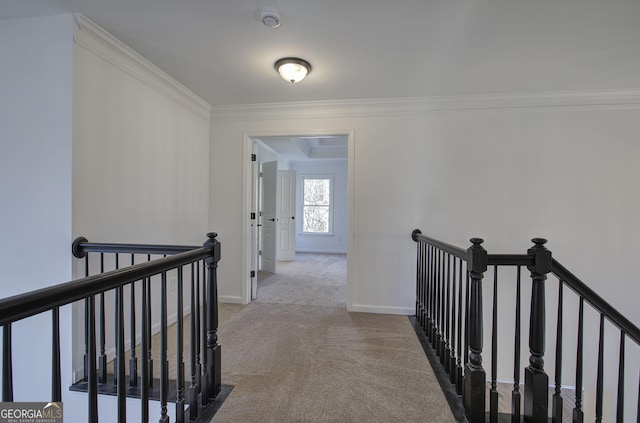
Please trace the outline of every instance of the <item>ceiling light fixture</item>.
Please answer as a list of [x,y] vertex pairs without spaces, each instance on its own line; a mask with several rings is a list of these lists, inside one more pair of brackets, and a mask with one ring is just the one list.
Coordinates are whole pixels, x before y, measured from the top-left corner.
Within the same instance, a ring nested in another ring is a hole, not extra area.
[[282,78],[293,84],[302,80],[311,72],[311,66],[309,62],[299,58],[289,57],[277,60],[274,65],[275,68]]

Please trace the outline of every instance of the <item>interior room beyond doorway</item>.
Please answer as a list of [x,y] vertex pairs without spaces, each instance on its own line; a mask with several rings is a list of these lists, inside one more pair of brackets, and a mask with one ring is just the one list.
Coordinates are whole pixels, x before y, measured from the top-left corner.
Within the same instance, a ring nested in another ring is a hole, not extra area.
[[251,226],[256,238],[250,253],[255,249],[255,277],[252,281],[251,299],[261,302],[265,302],[345,307],[347,294],[347,235],[348,135],[316,135],[312,136],[283,136],[251,137],[252,149],[256,162],[253,166],[255,218]]

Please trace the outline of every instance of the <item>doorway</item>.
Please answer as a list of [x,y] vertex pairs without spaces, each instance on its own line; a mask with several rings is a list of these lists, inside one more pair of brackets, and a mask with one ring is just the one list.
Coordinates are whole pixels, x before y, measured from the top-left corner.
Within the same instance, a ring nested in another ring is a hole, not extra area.
[[[291,301],[297,297],[296,304],[302,301],[301,296],[307,296],[303,303],[340,304],[349,308],[349,250],[351,246],[351,229],[348,225],[352,201],[352,157],[350,153],[354,138],[353,130],[343,133],[321,133],[310,135],[275,135],[245,136],[245,148],[255,160],[246,172],[248,193],[247,214],[255,218],[250,221],[243,249],[247,256],[247,275],[245,304],[252,300],[271,302]],[[314,233],[304,226],[305,218],[303,183],[304,178],[317,178],[329,176],[332,182],[332,208],[330,230],[320,233]],[[276,191],[281,190],[283,185],[289,186],[286,194],[275,195],[266,180],[265,175],[281,175]],[[323,289],[313,285],[303,286],[314,279],[313,275],[321,275],[323,267],[334,274],[324,273],[329,286]],[[288,283],[299,287],[299,296],[289,288],[273,287],[279,283],[283,287]],[[271,261],[270,252],[275,241],[276,261]],[[280,208],[282,212],[268,210],[274,203]],[[320,292],[330,293],[331,299],[322,299]],[[294,295],[278,297],[278,290]],[[260,298],[260,286],[269,287]],[[284,210],[289,201],[293,210]],[[286,234],[294,234],[288,239]]]

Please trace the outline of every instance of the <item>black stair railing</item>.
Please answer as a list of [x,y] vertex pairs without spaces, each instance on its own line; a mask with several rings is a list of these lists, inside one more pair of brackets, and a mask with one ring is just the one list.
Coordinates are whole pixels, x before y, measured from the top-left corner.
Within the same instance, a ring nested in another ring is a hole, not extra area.
[[[479,238],[471,239],[471,247],[466,250],[426,236],[416,229],[411,235],[417,246],[416,320],[424,331],[457,392],[470,422],[522,421],[535,423],[571,421],[581,423],[584,419],[586,373],[592,373],[594,400],[589,406],[596,422],[607,421],[604,410],[606,363],[617,364],[616,378],[609,384],[615,384],[615,421],[619,423],[626,420],[640,421],[640,400],[636,382],[631,391],[625,390],[625,369],[630,356],[637,357],[631,368],[638,367],[637,358],[640,353],[640,329],[632,323],[556,260],[545,246],[546,240],[537,237],[531,241],[535,244],[524,254],[488,254]],[[499,404],[498,381],[498,359],[506,352],[498,349],[499,337],[510,333],[508,326],[513,327],[513,373],[510,404]],[[598,325],[597,336],[589,338],[597,357],[593,366],[585,365],[585,323],[587,306],[592,317],[597,315]],[[490,374],[488,380],[483,363],[483,330],[490,322],[485,322],[484,303],[490,298],[491,353]],[[549,393],[549,377],[545,369],[545,345],[548,340],[555,344],[553,387]],[[525,368],[521,361],[521,341],[523,314],[529,322],[529,361]],[[616,354],[607,353],[606,328],[615,327],[619,333],[619,345],[615,346]],[[563,364],[575,358],[575,376],[563,386]],[[504,311],[498,307],[500,290],[515,291],[515,298],[509,297]],[[483,297],[483,280],[486,273],[492,274],[491,296]],[[522,271],[526,268],[531,274],[531,293],[523,291]],[[577,329],[565,330],[566,316],[577,320]],[[575,355],[564,353],[565,344],[575,345]],[[522,304],[523,298],[530,299],[529,316]],[[546,320],[555,322],[555,330],[547,332]],[[557,309],[547,310],[547,301],[557,303]],[[625,411],[625,400],[635,402],[635,406]],[[547,292],[547,284],[556,282],[558,287]],[[573,292],[573,302],[567,296],[567,292]],[[629,347],[634,349],[634,354],[626,354]]]
[[[191,246],[113,244],[90,243],[82,236],[74,241],[72,249],[74,256],[84,259],[85,277],[80,279],[0,300],[0,324],[3,330],[2,401],[13,401],[12,323],[50,310],[52,314],[52,350],[51,400],[56,403],[62,400],[60,361],[59,308],[78,301],[84,301],[85,343],[84,378],[70,388],[88,393],[88,422],[98,422],[98,394],[103,393],[117,396],[117,422],[126,422],[126,397],[141,398],[141,416],[136,421],[149,422],[149,401],[154,398],[160,401],[161,422],[169,422],[167,402],[175,402],[176,422],[197,421],[215,409],[214,401],[221,391],[220,346],[217,341],[218,317],[217,284],[217,268],[220,257],[220,244],[215,233],[210,233],[203,247]],[[167,287],[167,275],[175,275],[176,347],[175,364],[169,364],[167,354],[168,333],[167,320],[169,307]],[[183,346],[184,290],[185,282],[190,288],[190,368],[189,389],[185,389]],[[154,298],[151,291],[160,292],[160,311],[156,310],[160,331],[160,373],[158,379],[154,379],[151,341],[153,322],[152,305]],[[129,293],[129,356],[125,358],[125,292]],[[109,358],[106,335],[108,318],[114,322],[113,356]],[[104,295],[112,291],[115,305],[113,313],[109,312]],[[100,273],[91,275],[90,253],[98,256],[96,270]],[[120,267],[120,255],[130,255],[130,266]],[[168,374],[170,365],[175,366],[176,379],[170,382]],[[105,271],[106,261],[113,262],[113,270]],[[140,334],[136,329],[136,316],[140,316]],[[138,355],[136,338],[140,338],[140,350]],[[137,302],[136,286],[141,293]],[[106,254],[112,254],[112,260],[106,260]],[[184,278],[185,270],[190,277]],[[96,308],[96,297],[100,306]]]

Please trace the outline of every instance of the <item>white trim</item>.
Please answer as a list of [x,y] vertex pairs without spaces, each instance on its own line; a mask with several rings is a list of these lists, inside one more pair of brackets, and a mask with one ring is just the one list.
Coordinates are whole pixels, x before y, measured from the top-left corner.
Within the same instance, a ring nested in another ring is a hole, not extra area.
[[348,309],[349,312],[357,312],[372,313],[381,314],[404,315],[415,315],[415,308],[400,307],[382,306],[370,305],[356,304],[352,304]]
[[299,118],[335,118],[421,114],[427,112],[488,109],[575,109],[601,109],[605,108],[624,109],[640,109],[640,90],[604,90],[602,91],[570,91],[463,96],[453,96],[353,100],[319,101],[217,106],[212,106],[212,121],[255,120],[275,119],[286,115],[288,119]]
[[241,270],[241,291],[240,304],[249,304],[251,300],[251,282],[250,271],[259,269],[252,269],[252,258],[250,254],[250,250],[252,243],[250,226],[251,222],[250,216],[251,210],[252,181],[251,162],[250,156],[253,152],[251,136],[243,132],[243,153],[242,158],[243,174],[243,185],[242,208],[243,214],[242,218],[241,237],[241,261],[242,265]]
[[85,16],[81,14],[73,14],[76,25],[74,29],[74,41],[76,45],[84,47],[152,88],[165,95],[172,100],[209,122],[211,117],[211,105],[149,61],[130,48]]
[[347,171],[347,249],[347,275],[346,298],[346,306],[348,311],[352,307],[355,294],[355,273],[356,261],[354,236],[355,216],[355,129],[348,132],[347,140],[348,146]]
[[343,134],[347,135],[348,151],[348,195],[347,206],[348,210],[347,241],[347,279],[346,302],[348,310],[353,297],[355,280],[353,271],[355,258],[353,236],[355,198],[354,187],[355,165],[355,130],[324,129],[316,130],[311,129],[292,132],[272,130],[261,131],[257,130],[250,133],[243,133],[243,191],[242,202],[243,222],[241,230],[242,245],[241,250],[241,260],[243,264],[241,272],[241,282],[242,290],[241,305],[250,303],[251,283],[250,273],[251,259],[249,252],[249,247],[251,243],[249,227],[250,223],[251,191],[251,173],[249,157],[252,151],[252,139],[267,136],[294,136],[303,134],[310,135]]
[[335,250],[315,249],[300,249],[296,248],[296,253],[308,253],[329,254],[347,254],[347,250]]
[[236,296],[219,296],[218,298],[219,302],[223,303],[238,304],[244,304],[242,300],[242,297]]

